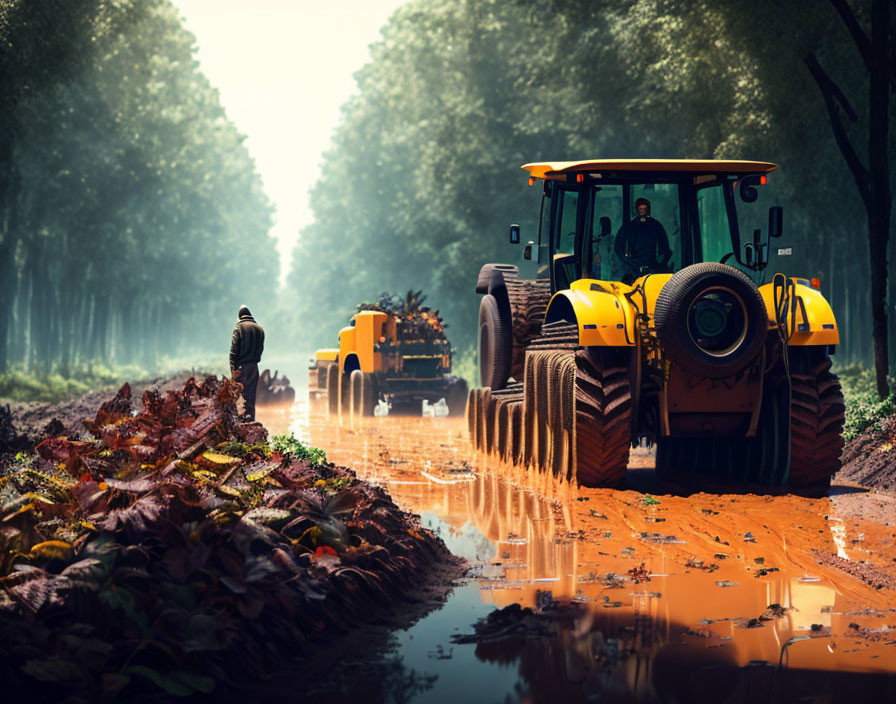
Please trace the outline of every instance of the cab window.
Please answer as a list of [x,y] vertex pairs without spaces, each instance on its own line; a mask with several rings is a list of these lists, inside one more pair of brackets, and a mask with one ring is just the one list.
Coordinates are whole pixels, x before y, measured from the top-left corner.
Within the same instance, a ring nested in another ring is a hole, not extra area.
[[681,210],[679,192],[679,185],[674,183],[653,183],[651,184],[632,184],[630,193],[628,221],[637,216],[636,201],[640,198],[646,198],[650,204],[650,216],[659,222],[666,232],[672,255],[668,263],[669,271],[676,272],[681,265]]
[[578,191],[561,191],[560,195],[558,224],[554,249],[554,254],[575,254],[575,249],[578,205],[579,195]]
[[590,232],[590,237],[586,238],[584,264],[588,276],[604,280],[616,280],[623,275],[621,264],[614,255],[615,234],[621,229],[624,220],[623,185],[595,186],[593,190],[592,212]]
[[702,252],[702,261],[709,262],[719,262],[726,254],[730,253],[732,248],[728,217],[724,195],[721,185],[702,188],[697,191],[697,206]]

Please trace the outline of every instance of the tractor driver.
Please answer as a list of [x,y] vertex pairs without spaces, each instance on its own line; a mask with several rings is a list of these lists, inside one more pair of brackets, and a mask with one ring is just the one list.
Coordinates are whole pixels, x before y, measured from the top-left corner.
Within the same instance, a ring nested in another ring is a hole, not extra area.
[[666,231],[660,222],[650,216],[650,202],[641,196],[635,203],[638,214],[630,221],[621,227],[616,236],[614,250],[626,270],[623,280],[629,282],[644,274],[664,272],[672,254]]

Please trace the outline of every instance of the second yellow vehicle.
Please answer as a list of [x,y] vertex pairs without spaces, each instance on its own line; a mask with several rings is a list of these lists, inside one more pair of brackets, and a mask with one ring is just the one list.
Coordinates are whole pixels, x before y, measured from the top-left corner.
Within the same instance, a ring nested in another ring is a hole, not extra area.
[[312,408],[325,406],[331,415],[348,414],[364,416],[393,412],[419,414],[426,404],[447,409],[447,415],[463,415],[469,388],[464,380],[451,374],[452,356],[450,344],[444,333],[443,324],[438,312],[423,306],[421,293],[411,291],[405,300],[384,296],[378,304],[371,304],[351,317],[349,325],[339,331],[339,348],[317,350],[310,369],[309,395]]

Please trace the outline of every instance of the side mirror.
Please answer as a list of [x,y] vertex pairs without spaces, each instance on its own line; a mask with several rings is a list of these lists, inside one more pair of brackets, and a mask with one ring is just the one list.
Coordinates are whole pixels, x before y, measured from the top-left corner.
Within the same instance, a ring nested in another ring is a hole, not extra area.
[[510,229],[510,244],[520,244],[520,226],[517,224],[511,224]]
[[611,230],[611,223],[610,218],[606,216],[599,217],[599,237],[603,238],[609,235]]
[[760,174],[753,174],[744,177],[739,183],[739,191],[742,202],[751,203],[756,201],[758,197],[758,192],[755,186],[763,184],[765,176]]
[[530,241],[524,246],[523,257],[526,260],[532,260],[532,254],[534,243],[533,241]]
[[769,228],[768,226],[769,237],[774,238],[782,237],[782,206],[774,206],[769,208]]

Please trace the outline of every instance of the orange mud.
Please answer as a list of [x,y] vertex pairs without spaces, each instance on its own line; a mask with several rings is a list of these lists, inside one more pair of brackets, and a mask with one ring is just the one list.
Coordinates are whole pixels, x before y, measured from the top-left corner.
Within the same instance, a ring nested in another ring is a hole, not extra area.
[[[259,418],[272,433],[291,431],[327,451],[330,461],[353,468],[361,478],[384,486],[401,507],[418,514],[433,513],[459,533],[471,524],[495,545],[495,553],[478,578],[482,600],[503,607],[515,602],[534,607],[537,591],[550,591],[554,599],[580,602],[593,613],[594,626],[613,626],[636,634],[632,644],[648,657],[669,645],[684,644],[685,650],[704,660],[717,657],[742,667],[756,660],[808,670],[896,673],[896,590],[875,588],[834,565],[820,564],[820,554],[844,557],[854,563],[865,561],[888,579],[896,578],[896,502],[885,503],[884,520],[876,522],[838,515],[837,498],[696,493],[689,496],[670,495],[653,477],[651,456],[641,449],[633,453],[630,482],[652,493],[581,488],[536,471],[503,465],[493,457],[474,454],[466,438],[465,420],[444,418],[373,418],[349,428],[325,417],[309,419],[304,407],[259,410]],[[774,603],[787,611],[765,612]]]

